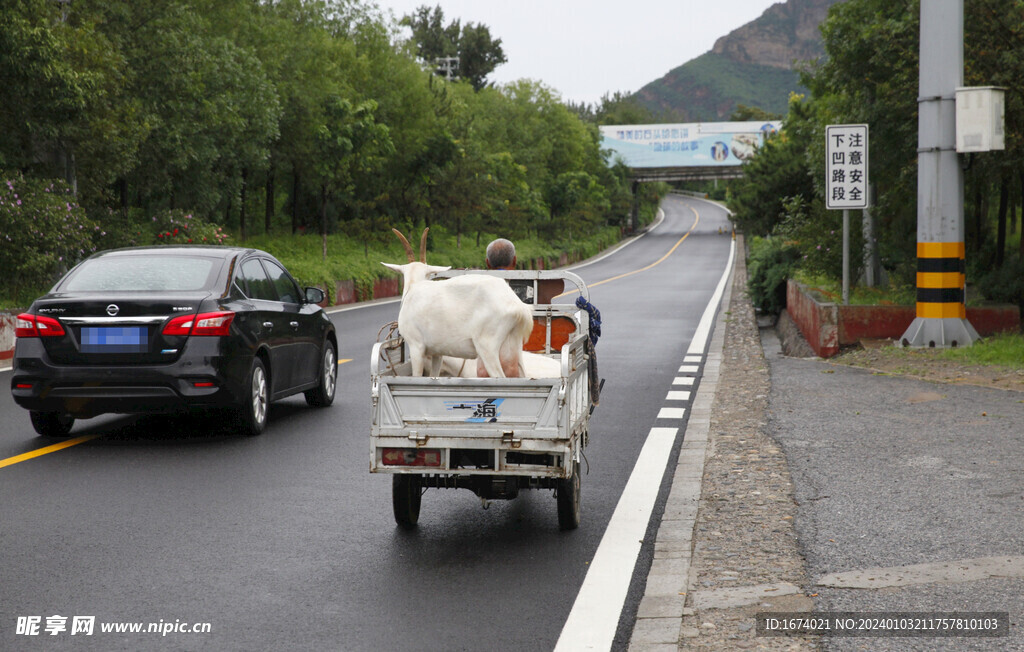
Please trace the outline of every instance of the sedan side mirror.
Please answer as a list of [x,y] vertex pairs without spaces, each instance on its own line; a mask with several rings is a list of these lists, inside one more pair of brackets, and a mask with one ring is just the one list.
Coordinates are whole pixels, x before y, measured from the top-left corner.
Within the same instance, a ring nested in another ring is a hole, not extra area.
[[324,302],[326,298],[324,291],[319,288],[313,287],[307,287],[305,290],[305,302],[313,304],[319,304]]

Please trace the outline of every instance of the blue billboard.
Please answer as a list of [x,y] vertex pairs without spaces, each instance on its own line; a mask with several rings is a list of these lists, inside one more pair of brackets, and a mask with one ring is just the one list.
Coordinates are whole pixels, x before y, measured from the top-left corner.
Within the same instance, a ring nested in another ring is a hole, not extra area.
[[782,123],[777,121],[737,122],[600,126],[603,148],[613,150],[612,161],[620,157],[629,168],[656,168],[738,166],[752,157],[765,136],[779,130]]

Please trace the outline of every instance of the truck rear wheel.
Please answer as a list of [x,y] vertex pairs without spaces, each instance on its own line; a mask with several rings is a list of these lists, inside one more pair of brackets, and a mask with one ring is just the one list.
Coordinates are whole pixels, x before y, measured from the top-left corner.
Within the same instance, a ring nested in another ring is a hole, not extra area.
[[422,494],[422,480],[420,475],[395,474],[393,478],[392,496],[394,516],[397,524],[402,527],[408,529],[414,528],[417,524],[420,510]]
[[580,485],[579,462],[574,462],[572,477],[565,479],[557,480],[556,493],[559,526],[561,530],[574,530],[580,525]]

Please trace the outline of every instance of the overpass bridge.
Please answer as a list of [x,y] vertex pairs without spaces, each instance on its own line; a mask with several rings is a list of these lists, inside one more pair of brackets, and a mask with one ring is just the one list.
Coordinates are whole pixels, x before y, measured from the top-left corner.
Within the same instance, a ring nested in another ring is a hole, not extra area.
[[749,121],[745,122],[714,122],[678,124],[616,125],[601,126],[602,148],[613,150],[612,161],[621,160],[630,170],[631,177],[635,182],[656,181],[682,181],[738,178],[742,176],[742,163],[750,158],[766,136],[779,130],[782,123],[778,121]]
[[781,121],[747,121],[677,124],[618,125],[601,126],[602,148],[612,150],[611,163],[621,161],[629,168],[632,181],[633,203],[631,214],[632,232],[638,229],[639,206],[637,190],[639,183],[653,181],[686,181],[742,178],[744,162],[752,158],[757,148],[769,134],[777,132],[781,127]]

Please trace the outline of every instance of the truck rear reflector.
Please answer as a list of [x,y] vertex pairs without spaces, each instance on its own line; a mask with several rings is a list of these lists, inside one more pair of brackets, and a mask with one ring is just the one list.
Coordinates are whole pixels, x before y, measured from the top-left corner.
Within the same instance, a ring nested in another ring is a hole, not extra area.
[[381,454],[381,459],[384,466],[407,466],[440,467],[442,455],[440,449],[425,449],[383,448]]

